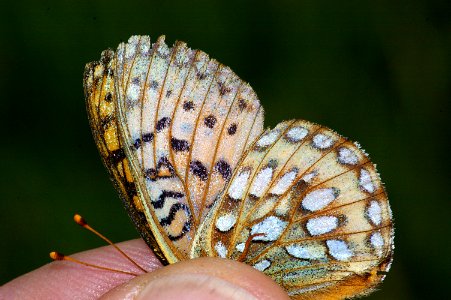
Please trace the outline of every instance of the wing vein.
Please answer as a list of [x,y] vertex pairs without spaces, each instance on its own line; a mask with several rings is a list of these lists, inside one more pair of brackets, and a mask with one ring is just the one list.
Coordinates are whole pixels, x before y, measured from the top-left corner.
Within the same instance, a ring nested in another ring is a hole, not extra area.
[[[236,219],[240,220],[243,212],[243,208],[247,197],[249,192],[250,187],[255,177],[258,173],[258,172],[261,168],[263,162],[268,155],[271,151],[271,150],[285,134],[291,127],[295,122],[293,119],[279,135],[275,141],[267,148],[265,153],[261,159],[259,163],[255,169],[255,171],[252,176],[248,181],[249,184],[248,184],[244,193],[241,199],[239,211],[237,215],[239,217]],[[228,247],[227,252],[228,254],[231,250],[235,242],[238,232],[240,232],[242,227],[244,227],[243,223],[238,225],[234,231],[230,240],[231,242]],[[232,182],[233,178],[231,181]]]
[[[215,71],[210,83],[207,91],[202,101],[202,104],[199,110],[199,112],[196,118],[195,124],[192,136],[191,135],[190,145],[191,145],[187,158],[185,174],[185,181],[187,181],[190,168],[190,163],[194,146],[193,142],[194,142],[199,124],[199,120],[205,103],[207,100],[212,85],[214,80],[215,80],[219,70],[223,68],[223,65],[218,63],[218,64]],[[199,224],[199,221],[197,217],[194,213],[194,210],[193,212],[194,228],[195,232]],[[187,197],[191,197],[190,193],[190,189],[188,187],[187,192]],[[211,60],[206,63],[208,69],[208,64]]]
[[219,146],[221,143],[224,130],[226,124],[233,106],[243,84],[243,82],[241,82],[237,89],[231,104],[230,105],[226,116],[222,125],[221,130],[214,149],[214,153],[211,161],[210,168],[207,179],[206,187],[202,197],[200,209],[199,214],[200,218],[202,218],[202,215],[205,205],[206,198],[208,197],[208,194],[210,186],[211,178],[214,168],[214,163],[216,159],[219,148]]

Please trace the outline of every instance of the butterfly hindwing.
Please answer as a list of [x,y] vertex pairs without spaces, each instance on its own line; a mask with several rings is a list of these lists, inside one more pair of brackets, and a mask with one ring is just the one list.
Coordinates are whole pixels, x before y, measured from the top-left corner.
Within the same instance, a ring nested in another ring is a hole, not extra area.
[[242,261],[266,273],[282,286],[293,298],[313,297],[317,299],[342,298],[361,293],[375,286],[383,277],[378,272],[388,269],[392,251],[392,223],[386,195],[374,166],[363,151],[356,145],[328,129],[305,121],[288,121],[280,124],[273,130],[265,132],[253,145],[239,165],[221,198],[213,208],[197,234],[191,256],[216,256]]

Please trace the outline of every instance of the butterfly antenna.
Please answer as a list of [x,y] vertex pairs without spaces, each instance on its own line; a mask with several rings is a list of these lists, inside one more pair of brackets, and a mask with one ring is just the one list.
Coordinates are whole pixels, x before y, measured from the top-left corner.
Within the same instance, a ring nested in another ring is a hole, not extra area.
[[86,266],[98,269],[115,272],[134,276],[138,276],[139,274],[134,273],[106,267],[104,267],[92,264],[78,260],[74,258],[55,251],[49,253],[50,258],[54,260],[55,261],[59,260],[60,261],[68,261],[72,262]]
[[77,224],[93,233],[102,239],[110,245],[112,246],[134,265],[145,273],[149,272],[143,268],[124,252],[115,244],[113,242],[103,235],[90,226],[87,222],[81,215],[77,214],[74,215],[74,220]]

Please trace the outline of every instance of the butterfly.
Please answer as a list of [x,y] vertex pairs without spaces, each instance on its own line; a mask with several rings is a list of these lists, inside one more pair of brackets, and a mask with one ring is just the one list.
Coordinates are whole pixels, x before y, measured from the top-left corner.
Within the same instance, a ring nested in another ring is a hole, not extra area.
[[383,280],[392,263],[394,230],[391,211],[385,190],[375,167],[359,144],[350,141],[326,127],[303,120],[284,121],[272,129],[263,129],[264,110],[251,86],[240,79],[232,70],[201,51],[192,49],[179,40],[170,48],[161,36],[152,44],[149,36],[133,36],[125,43],[121,43],[116,50],[103,50],[100,60],[87,64],[84,75],[84,88],[88,115],[94,138],[103,160],[130,216],[144,240],[164,264],[205,256],[226,258],[241,261],[254,267],[272,278],[294,299],[339,299],[369,293]]

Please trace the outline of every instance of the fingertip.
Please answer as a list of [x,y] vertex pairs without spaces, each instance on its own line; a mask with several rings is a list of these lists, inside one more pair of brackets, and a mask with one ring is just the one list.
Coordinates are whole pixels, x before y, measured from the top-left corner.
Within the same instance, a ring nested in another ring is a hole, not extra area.
[[200,259],[189,260],[170,265],[147,274],[138,277],[104,295],[102,299],[179,299],[183,300],[194,299],[282,299],[289,299],[286,293],[271,279],[262,273],[249,266],[239,262],[217,258],[198,258]]
[[[54,261],[37,269],[19,277],[7,283],[0,287],[0,299],[96,299],[108,291],[117,286],[129,281],[132,276],[114,272],[97,269],[66,261]],[[135,267],[111,246],[103,247],[71,255],[79,260],[106,267],[118,270],[134,272],[140,272]],[[117,244],[120,248],[130,255],[139,264],[149,271],[161,268],[161,264],[155,256],[150,250],[143,240],[139,239]]]

